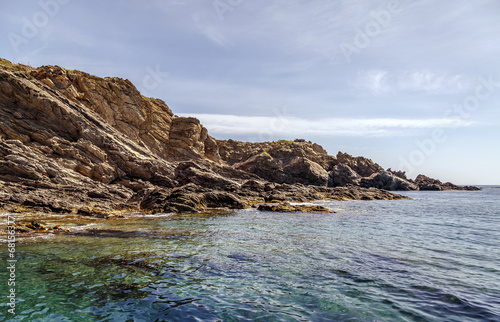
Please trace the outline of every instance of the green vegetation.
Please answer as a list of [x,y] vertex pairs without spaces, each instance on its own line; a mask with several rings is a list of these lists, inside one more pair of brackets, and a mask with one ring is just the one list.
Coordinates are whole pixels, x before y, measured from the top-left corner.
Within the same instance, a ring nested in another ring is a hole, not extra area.
[[152,97],[148,97],[143,95],[141,95],[143,99],[153,101],[161,101],[161,99]]
[[17,65],[16,65],[9,61],[4,59],[0,59],[0,65],[5,66],[10,68],[14,71],[18,72],[19,71],[25,71]]
[[279,140],[275,142],[278,143],[282,145],[291,145],[295,143],[294,141],[288,140]]
[[283,146],[290,145],[295,145],[293,144],[301,145],[305,145],[309,143],[311,143],[301,139],[297,139],[293,141],[291,140],[283,140],[273,141],[273,143],[277,143]]
[[166,105],[164,101],[161,99],[152,97],[148,97],[143,95],[141,95],[144,100],[148,101],[153,102],[159,105],[165,104]]
[[2,60],[4,59],[0,60],[0,65],[6,66],[8,67],[12,67],[13,65],[13,63],[7,60]]
[[267,151],[266,153],[265,151],[261,153],[260,156],[271,157],[271,156]]

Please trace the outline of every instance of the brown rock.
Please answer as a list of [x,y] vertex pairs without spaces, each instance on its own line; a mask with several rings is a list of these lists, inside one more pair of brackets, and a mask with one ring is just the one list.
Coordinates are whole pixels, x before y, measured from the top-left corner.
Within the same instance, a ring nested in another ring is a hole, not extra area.
[[343,164],[337,164],[329,174],[328,182],[328,186],[333,187],[345,186],[349,184],[354,185],[359,185],[362,177],[347,165]]
[[362,178],[360,185],[364,187],[374,187],[379,189],[383,189],[393,191],[399,191],[418,190],[419,187],[415,184],[407,180],[402,179],[401,177],[397,176],[390,172],[386,171],[381,171],[378,173],[373,173],[370,177],[366,178]]
[[463,186],[465,187],[455,185],[449,182],[443,183],[439,180],[428,177],[421,174],[416,177],[415,182],[418,186],[420,190],[433,190],[437,191],[446,190],[465,190],[476,191],[481,189],[476,187],[470,186]]
[[347,166],[358,174],[362,177],[368,177],[374,174],[384,170],[382,167],[371,160],[363,157],[354,157],[346,153],[338,152],[337,157],[337,163],[342,164]]
[[298,212],[321,213],[335,213],[335,211],[330,210],[322,206],[314,205],[315,206],[303,205],[291,205],[287,202],[282,202],[280,203],[270,203],[260,204],[257,209],[261,211],[278,212]]
[[[401,197],[381,190],[350,186],[332,187],[358,183],[359,176],[367,178],[383,170],[369,159],[340,154],[336,158],[329,155],[320,145],[302,140],[253,143],[214,140],[196,118],[177,117],[162,100],[143,97],[129,80],[112,77],[101,78],[79,71],[72,71],[56,66],[44,66],[37,68],[16,64],[0,59],[0,208],[6,210],[28,209],[44,212],[79,213],[83,215],[106,216],[113,210],[128,209],[155,212],[197,212],[220,207],[240,209],[262,201],[303,201],[323,199],[392,199]],[[454,188],[451,184],[445,183],[441,187]]]

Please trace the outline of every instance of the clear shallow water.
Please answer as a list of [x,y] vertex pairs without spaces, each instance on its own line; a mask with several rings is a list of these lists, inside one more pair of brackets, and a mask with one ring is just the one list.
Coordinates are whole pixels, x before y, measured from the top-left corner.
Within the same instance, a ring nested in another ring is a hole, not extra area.
[[[337,210],[338,214],[280,214],[246,210],[224,215],[143,217],[114,221],[96,220],[91,227],[100,230],[96,236],[56,236],[17,243],[17,294],[16,320],[47,321],[234,321],[249,320],[272,321],[471,321],[500,320],[500,189],[487,188],[480,192],[410,192],[405,194],[415,199],[396,201],[349,201],[320,203]],[[7,270],[0,269],[0,290],[3,297],[7,292]],[[1,303],[0,321],[12,319],[5,303]],[[2,246],[2,262],[6,263],[6,244]]]

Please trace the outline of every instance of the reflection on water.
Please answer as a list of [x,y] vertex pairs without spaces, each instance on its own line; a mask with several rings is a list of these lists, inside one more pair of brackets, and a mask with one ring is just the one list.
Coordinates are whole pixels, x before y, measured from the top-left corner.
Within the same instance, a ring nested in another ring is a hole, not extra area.
[[[103,219],[52,216],[43,218],[43,223],[64,225],[75,228],[71,233],[62,235],[35,235],[24,239],[17,246],[18,270],[17,301],[17,319],[75,321],[105,320],[110,321],[143,320],[215,321],[264,320],[296,321],[307,320],[498,320],[500,316],[500,246],[500,221],[499,192],[496,188],[497,195],[488,190],[480,192],[410,193],[413,200],[359,202],[325,202],[321,204],[337,210],[338,214],[278,214],[246,210],[222,214],[149,216],[134,214],[127,218]],[[0,320],[10,319],[5,303],[2,307]],[[6,270],[0,270],[0,282],[8,279]],[[0,291],[6,295],[7,283],[0,283]],[[6,245],[2,245],[3,262],[6,258]],[[28,217],[17,220],[32,220]]]

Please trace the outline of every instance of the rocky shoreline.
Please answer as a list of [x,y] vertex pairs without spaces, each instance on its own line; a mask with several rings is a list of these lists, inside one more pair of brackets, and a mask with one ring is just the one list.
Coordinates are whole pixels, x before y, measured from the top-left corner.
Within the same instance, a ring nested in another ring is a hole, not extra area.
[[317,206],[295,206],[289,203],[319,200],[381,200],[406,198],[386,190],[476,190],[476,187],[460,187],[420,175],[414,180],[409,180],[403,172],[384,169],[371,160],[339,152],[336,157],[329,155],[320,145],[303,140],[254,143],[214,139],[196,118],[176,116],[162,100],[143,97],[130,81],[113,77],[102,78],[79,71],[67,70],[57,66],[44,66],[37,68],[15,64],[0,58],[0,211],[7,212],[72,213],[88,216],[107,216],[112,213],[138,211],[146,213],[182,212],[195,213],[221,208],[232,209],[256,208],[265,211],[297,211],[330,212]]

